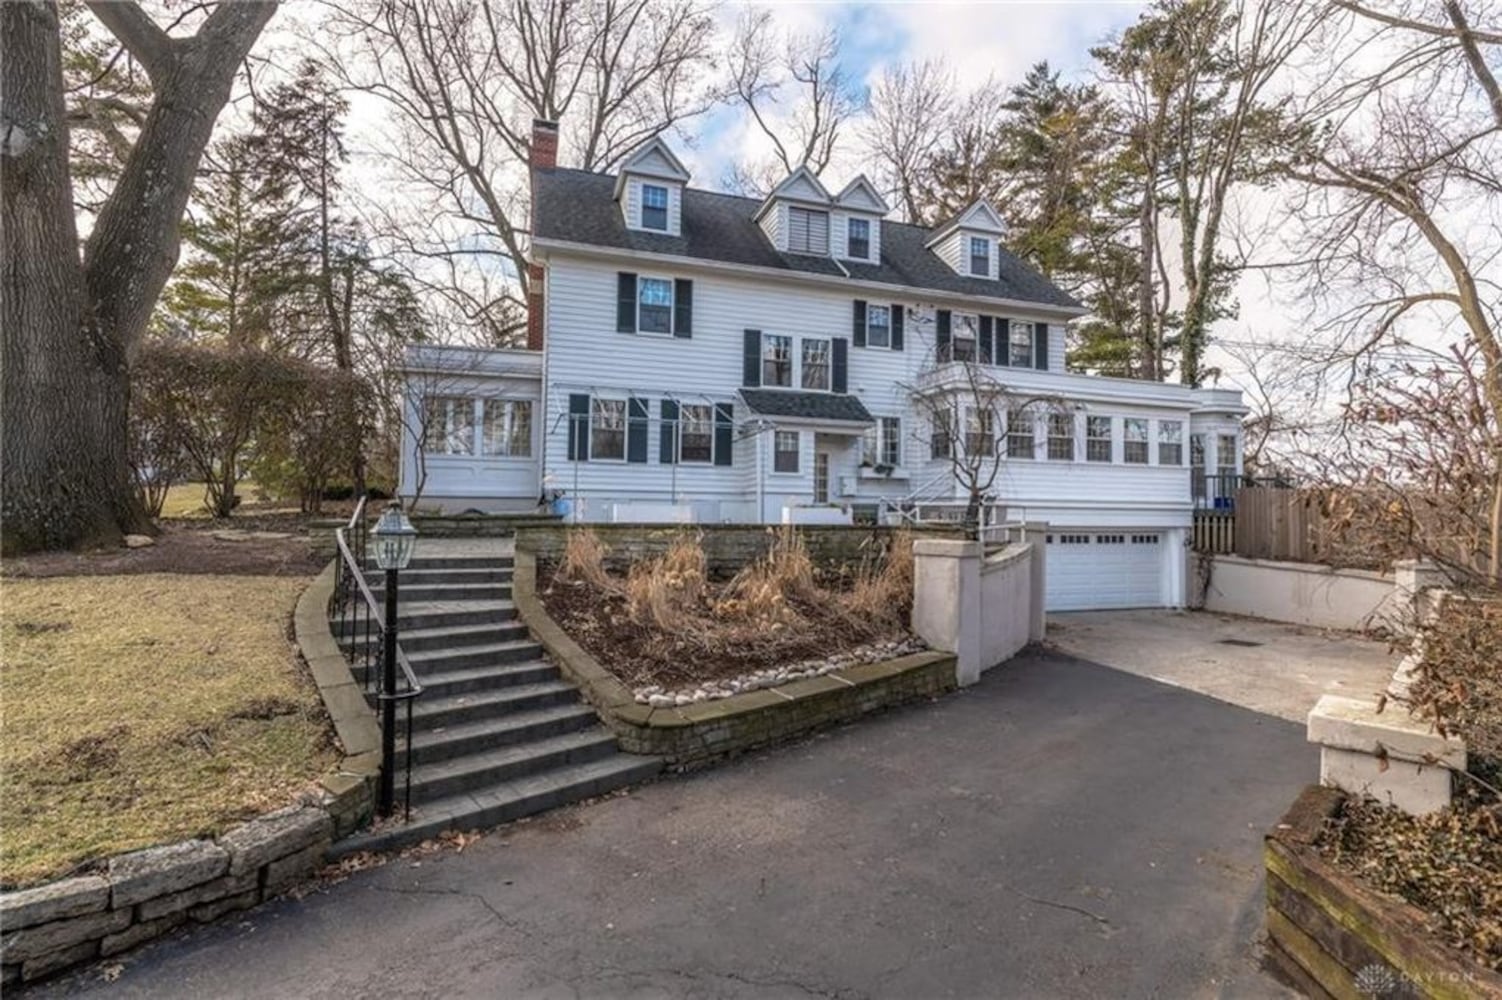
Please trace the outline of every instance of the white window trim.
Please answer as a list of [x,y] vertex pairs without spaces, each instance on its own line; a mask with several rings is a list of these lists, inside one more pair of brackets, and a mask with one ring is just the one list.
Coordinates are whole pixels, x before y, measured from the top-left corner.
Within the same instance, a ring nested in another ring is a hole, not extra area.
[[[637,279],[636,298],[636,328],[635,333],[642,336],[653,337],[671,337],[675,335],[676,313],[676,283],[674,277],[658,274],[640,274]],[[668,315],[668,329],[664,331],[650,331],[643,329],[642,318],[642,289],[646,281],[666,281],[669,290]]]
[[[963,447],[963,456],[968,458],[975,454],[970,451],[969,444],[971,417],[980,414],[989,415],[989,426],[990,450],[980,452],[979,457],[990,459],[1007,456],[998,454],[998,450],[1006,448],[1006,432],[1004,428],[998,431],[1002,424],[1002,416],[992,407],[978,407],[967,404],[963,407],[962,420],[959,430],[960,443]],[[953,441],[950,447],[954,448]]]
[[[589,446],[588,462],[625,463],[629,453],[630,421],[630,396],[607,393],[590,393]],[[622,403],[622,445],[620,458],[597,456],[595,447],[593,434],[595,427],[594,421],[595,411],[594,405],[596,401],[613,401]]]
[[[675,439],[677,450],[677,463],[700,466],[713,466],[716,456],[716,410],[714,404],[704,403],[678,403],[678,416],[675,428]],[[683,444],[685,436],[685,429],[684,409],[689,406],[706,408],[709,412],[709,429],[710,446],[708,459],[686,459],[683,455]]]
[[[1152,421],[1146,417],[1123,417],[1121,425],[1121,465],[1145,466],[1155,465],[1155,455],[1153,446],[1152,427]],[[1128,423],[1132,421],[1139,421],[1145,427],[1145,437],[1139,442],[1133,442],[1128,439]],[[1131,443],[1141,443],[1144,447],[1147,458],[1143,461],[1132,461],[1127,458],[1128,451],[1127,446]]]
[[[902,415],[873,415],[874,422],[869,431],[874,431],[875,453],[869,462],[872,468],[883,465],[889,465],[894,469],[903,469]],[[885,429],[885,421],[896,421],[896,427],[894,432],[896,456],[893,462],[887,463],[883,460],[888,439]],[[861,440],[861,461],[863,465],[868,460],[865,451],[868,440],[868,434],[863,433]]]
[[[1183,420],[1158,419],[1156,423],[1156,433],[1154,437],[1153,457],[1155,464],[1169,468],[1182,468],[1186,467],[1185,429]],[[1177,462],[1168,463],[1162,462],[1162,448],[1166,445],[1177,445],[1179,452],[1179,458]],[[1165,429],[1172,426],[1178,428],[1178,441],[1165,441],[1164,436]]]
[[[489,457],[499,457],[482,455],[480,451],[483,416],[482,398],[458,393],[423,396],[418,405],[425,408],[428,401],[441,399],[448,401],[466,400],[470,405],[471,416],[470,435],[470,449],[466,452],[428,451],[425,437],[433,430],[426,413],[419,413],[419,419],[423,421],[423,439],[418,442],[419,451],[423,454],[423,461],[469,461]],[[445,432],[448,413],[445,412]]]
[[[1043,425],[1044,457],[1046,461],[1057,462],[1078,462],[1082,460],[1080,442],[1080,427],[1073,413],[1062,414],[1050,413],[1045,416]],[[1052,441],[1064,439],[1052,433],[1054,418],[1063,417],[1068,420],[1070,448],[1070,458],[1055,458],[1052,454]]]
[[[775,390],[785,390],[811,392],[825,392],[833,394],[835,355],[834,342],[841,338],[831,335],[801,334],[782,333],[762,331],[762,352],[759,356],[761,367],[759,374],[761,383],[760,388]],[[803,344],[805,340],[815,340],[828,342],[828,377],[829,389],[811,389],[803,387]],[[790,340],[790,384],[785,386],[770,384],[765,381],[766,343],[767,337],[782,337]]]
[[[668,233],[671,229],[671,220],[672,192],[669,185],[646,181],[640,181],[639,186],[638,227],[644,231],[658,233]],[[661,228],[650,226],[646,223],[646,192],[649,187],[659,189],[664,192],[665,202],[663,209],[663,224]]]
[[[1116,434],[1116,421],[1114,417],[1095,414],[1086,416],[1084,432],[1085,452],[1084,461],[1092,465],[1101,466],[1117,464]],[[1089,459],[1090,443],[1105,441],[1109,444],[1110,457],[1105,460]],[[1090,436],[1089,423],[1092,419],[1103,420],[1107,421],[1108,436],[1104,438]]]
[[[980,317],[979,313],[959,312],[951,312],[949,348],[951,361],[958,359],[957,345],[962,339],[968,341],[971,345],[970,356],[973,362],[979,363]],[[972,335],[964,338],[959,335],[965,319],[973,320]]]
[[[1007,366],[1025,369],[1034,369],[1036,362],[1036,325],[1033,321],[1021,320],[1011,320],[1008,325],[1008,331],[1006,340]],[[1025,363],[1020,363],[1014,359],[1012,339],[1025,328],[1027,332],[1027,359]]]
[[[833,338],[812,335],[804,336],[796,336],[797,343],[795,388],[805,391],[818,392],[833,392],[834,358]],[[825,375],[826,387],[822,389],[808,387],[804,383],[805,356],[804,352],[806,344],[815,341],[823,342],[825,346]]]
[[[986,237],[968,235],[965,241],[965,259],[966,265],[965,272],[966,276],[990,278],[993,272],[991,264],[994,253],[993,241]],[[974,247],[978,241],[986,247],[986,268],[984,272],[978,272],[974,270]]]
[[[803,437],[801,431],[789,429],[774,428],[770,436],[769,475],[783,477],[799,477],[803,476],[801,458]],[[776,469],[776,458],[778,453],[776,440],[778,434],[792,434],[796,436],[797,444],[796,452],[798,468],[790,471]]]
[[[874,247],[871,235],[873,227],[871,220],[856,216],[846,216],[846,238],[845,243],[846,255],[848,259],[868,262],[872,260],[871,251]],[[867,253],[863,255],[855,255],[850,248],[851,237],[850,232],[852,225],[859,223],[866,225],[866,237]]]
[[[804,205],[790,205],[786,205],[786,231],[783,237],[784,244],[787,248],[786,252],[806,256],[829,256],[831,247],[833,219],[832,214],[828,209],[816,208]],[[794,248],[791,241],[792,231],[792,215],[794,211],[800,211],[815,215],[822,215],[825,221],[824,227],[825,247],[822,251],[813,249],[811,245],[804,248]]]
[[509,452],[504,454],[477,451],[475,457],[493,461],[533,462],[537,452],[536,431],[536,406],[534,400],[508,397],[489,396],[478,398],[479,407],[477,414],[477,447],[483,448],[485,438],[484,411],[486,403],[498,403],[506,406],[504,423],[507,428],[505,438],[509,447],[511,431],[515,423],[515,407],[523,404],[529,407],[528,454],[520,455]]
[[[890,349],[892,336],[892,308],[889,304],[868,302],[866,308],[865,332],[866,346],[881,349]],[[886,342],[882,344],[873,344],[871,340],[871,332],[872,326],[871,319],[872,311],[878,309],[884,310],[887,314],[886,335]]]

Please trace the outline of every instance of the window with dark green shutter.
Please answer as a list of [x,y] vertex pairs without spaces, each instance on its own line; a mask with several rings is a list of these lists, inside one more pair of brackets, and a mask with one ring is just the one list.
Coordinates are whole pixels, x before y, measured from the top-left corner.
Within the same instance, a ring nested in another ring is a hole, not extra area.
[[993,360],[996,365],[1003,366],[1010,366],[1010,354],[1011,320],[1001,317],[996,317],[993,321]]
[[936,359],[938,363],[944,363],[951,360],[950,340],[951,336],[951,311],[941,309],[936,312]]
[[631,463],[646,463],[648,458],[649,409],[646,399],[631,397],[628,404],[626,460]]
[[690,338],[692,334],[693,292],[693,282],[688,279],[676,279],[674,283],[674,313],[673,335],[679,338]]
[[993,318],[982,314],[979,318],[979,336],[978,341],[979,363],[989,365],[993,363]]
[[1033,356],[1034,366],[1040,370],[1047,370],[1049,366],[1048,359],[1048,325],[1044,323],[1034,323],[1034,343]]
[[747,387],[758,387],[761,383],[761,331],[752,329],[746,329],[743,335],[743,385]]
[[734,411],[733,404],[715,404],[715,422],[714,465],[719,466],[731,466],[733,462],[733,443]]
[[591,408],[589,394],[570,394],[568,414],[568,460],[586,461],[589,457],[589,441]]
[[663,399],[660,405],[660,434],[659,463],[664,464],[672,464],[677,461],[679,426],[679,405],[675,400]]
[[848,342],[842,338],[837,338],[833,340],[832,369],[832,379],[831,390],[836,393],[846,393],[848,389]]
[[858,347],[866,347],[867,316],[867,303],[862,300],[855,300],[853,310],[852,336],[854,345]]
[[637,277],[635,273],[619,272],[618,277],[617,332],[635,333],[636,329],[637,287]]
[[900,304],[892,304],[891,309],[891,350],[900,351],[904,349],[904,318],[905,308]]

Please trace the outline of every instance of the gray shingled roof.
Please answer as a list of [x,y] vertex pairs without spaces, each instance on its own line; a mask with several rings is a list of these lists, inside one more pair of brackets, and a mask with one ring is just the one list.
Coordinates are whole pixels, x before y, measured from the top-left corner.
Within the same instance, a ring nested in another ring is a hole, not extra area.
[[861,401],[852,395],[800,390],[741,388],[740,394],[752,412],[765,416],[871,423],[874,419]]
[[[752,218],[761,203],[754,199],[690,188],[684,190],[681,237],[627,229],[614,196],[615,176],[561,168],[535,172],[535,237],[606,247],[683,256],[705,260],[842,277],[843,273],[833,259],[778,252]],[[925,245],[933,230],[885,220],[881,221],[881,261],[875,264],[841,261],[851,278],[927,290],[1034,302],[1053,306],[1078,307],[1079,303],[1004,249],[1000,255],[1000,280],[994,281],[957,274]]]

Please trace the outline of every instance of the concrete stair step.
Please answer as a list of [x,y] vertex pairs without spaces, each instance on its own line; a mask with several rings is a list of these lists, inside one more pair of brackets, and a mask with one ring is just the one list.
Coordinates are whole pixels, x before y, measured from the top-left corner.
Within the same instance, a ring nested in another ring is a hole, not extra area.
[[[514,564],[514,557],[510,555],[475,554],[471,555],[448,554],[440,556],[424,556],[419,552],[410,560],[407,570],[476,569],[511,569]],[[367,562],[367,575],[383,573],[370,558]]]
[[[577,702],[554,704],[534,709],[505,712],[498,717],[435,728],[417,729],[416,708],[414,704],[414,733],[412,743],[412,761],[414,766],[577,731],[598,724],[598,719],[590,706]],[[404,741],[399,734],[397,757],[399,767],[405,756]],[[405,720],[399,717],[399,726]]]
[[[400,573],[400,581],[403,591],[410,584],[477,583],[509,583],[514,575],[511,567],[484,566],[471,568],[430,568],[418,569],[410,567]],[[381,585],[385,579],[382,572],[368,578],[372,586]]]
[[[402,580],[398,587],[398,613],[401,605],[408,602],[451,601],[457,600],[474,601],[507,600],[511,597],[511,583],[484,582],[476,583],[408,583]],[[383,585],[374,584],[371,592],[378,602],[385,602],[385,590]]]
[[[409,629],[404,627],[400,634],[400,646],[410,655],[435,649],[454,649],[475,645],[483,645],[521,640],[528,636],[528,627],[517,619],[502,622],[487,622],[476,624]],[[352,639],[339,639],[340,646],[346,649],[359,648],[363,643],[363,636]],[[399,625],[405,624],[399,617]],[[372,640],[377,646],[379,640]]]
[[442,671],[468,667],[522,662],[540,657],[542,652],[540,645],[526,638],[522,638],[468,646],[408,651],[408,658],[419,675],[425,670]]
[[515,620],[517,613],[514,605],[510,600],[455,601],[423,601],[401,602],[398,608],[398,627],[402,633],[412,630],[501,623]]
[[458,794],[469,793],[561,766],[585,763],[613,755],[617,752],[615,737],[603,727],[597,726],[588,729],[414,768],[412,778],[412,793],[414,805]]
[[661,762],[655,758],[616,754],[602,759],[550,769],[518,779],[442,798],[414,807],[410,823],[393,822],[377,830],[366,831],[337,842],[331,847],[331,859],[362,851],[387,851],[417,843],[449,830],[478,830],[622,788],[652,778],[661,770]]
[[[497,719],[512,713],[577,702],[578,690],[566,682],[554,680],[472,691],[432,698],[426,690],[413,704],[412,716],[414,731],[431,731],[487,719]],[[366,700],[374,707],[375,695],[369,694]]]
[[[441,698],[480,691],[500,689],[522,685],[542,683],[560,679],[557,668],[545,662],[534,660],[515,664],[491,665],[430,673],[421,673],[418,678],[425,691],[420,699]],[[365,684],[363,674],[356,679],[358,683]]]

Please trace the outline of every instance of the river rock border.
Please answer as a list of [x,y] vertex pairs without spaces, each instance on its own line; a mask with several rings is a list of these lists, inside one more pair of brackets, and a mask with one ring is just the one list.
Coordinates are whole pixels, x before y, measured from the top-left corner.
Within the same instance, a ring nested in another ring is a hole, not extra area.
[[1308,785],[1275,829],[1266,835],[1264,849],[1266,875],[1268,952],[1271,959],[1305,994],[1312,997],[1423,996],[1445,1000],[1502,995],[1502,977],[1441,942],[1426,930],[1423,912],[1402,900],[1377,892],[1323,858],[1315,845],[1327,820],[1338,812],[1346,796],[1337,788]]
[[379,728],[328,629],[327,608],[335,585],[332,563],[301,595],[294,614],[295,637],[322,696],[345,752],[338,768],[300,802],[250,820],[213,839],[192,839],[109,857],[94,864],[92,872],[0,895],[0,980],[5,986],[41,978],[75,965],[120,953],[185,925],[210,922],[227,913],[244,910],[276,896],[321,867],[330,844],[360,827],[371,816],[373,787],[379,768]]
[[634,693],[575,642],[545,611],[536,591],[536,554],[519,548],[515,554],[511,596],[522,619],[562,673],[599,713],[626,752],[660,756],[679,769],[697,768],[735,754],[794,738],[814,729],[915,700],[935,698],[957,688],[954,654],[928,651],[846,666],[780,685],[679,706],[639,704]]

